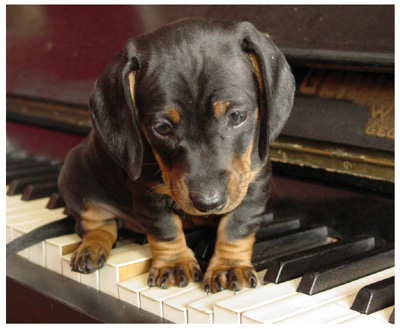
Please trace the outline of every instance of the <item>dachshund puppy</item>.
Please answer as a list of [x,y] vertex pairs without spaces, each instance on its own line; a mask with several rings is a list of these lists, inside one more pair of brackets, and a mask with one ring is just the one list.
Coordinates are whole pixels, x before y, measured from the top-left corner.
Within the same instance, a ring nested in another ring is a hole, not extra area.
[[[103,266],[117,237],[117,229],[122,225],[138,232],[146,234],[153,258],[148,281],[150,286],[185,286],[191,281],[202,281],[206,292],[215,292],[224,289],[240,290],[245,286],[255,287],[257,283],[255,271],[251,263],[252,251],[255,235],[268,200],[270,180],[269,145],[278,135],[288,118],[293,102],[295,83],[289,66],[281,52],[268,37],[258,31],[248,22],[237,23],[196,20],[182,20],[163,27],[153,32],[130,39],[120,53],[114,57],[96,82],[90,102],[90,111],[93,127],[88,137],[68,154],[59,179],[59,188],[70,211],[76,219],[76,231],[84,239],[71,260],[71,270],[83,273],[90,273]],[[193,253],[186,245],[183,228],[192,224],[217,225],[217,238],[214,253],[203,276]]]

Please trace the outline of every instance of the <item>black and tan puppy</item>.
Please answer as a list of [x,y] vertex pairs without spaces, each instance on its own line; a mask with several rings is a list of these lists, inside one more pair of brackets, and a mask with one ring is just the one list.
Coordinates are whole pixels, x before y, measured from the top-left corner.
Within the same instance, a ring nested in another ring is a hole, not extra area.
[[[185,286],[191,281],[203,281],[204,289],[214,292],[226,288],[236,290],[257,284],[251,260],[254,237],[269,195],[269,144],[280,132],[290,113],[294,94],[294,79],[285,58],[269,38],[258,31],[249,23],[227,23],[196,20],[184,20],[163,27],[151,33],[128,40],[125,47],[108,65],[97,81],[90,102],[90,112],[94,128],[86,140],[69,153],[59,179],[59,187],[69,209],[76,219],[76,231],[84,239],[70,263],[73,271],[89,273],[103,266],[116,239],[118,226],[123,225],[136,231],[146,233],[153,257],[149,278],[149,286],[168,287],[172,285]],[[190,223],[218,225],[215,251],[203,276],[191,250],[186,245],[183,226]]]

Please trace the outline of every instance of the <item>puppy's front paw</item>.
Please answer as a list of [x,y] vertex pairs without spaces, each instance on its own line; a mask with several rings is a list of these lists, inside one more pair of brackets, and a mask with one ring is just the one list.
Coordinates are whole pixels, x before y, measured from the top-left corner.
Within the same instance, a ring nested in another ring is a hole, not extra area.
[[234,291],[234,292],[239,291],[245,287],[250,287],[254,288],[257,286],[257,282],[256,273],[254,269],[251,264],[245,265],[230,266],[222,263],[217,263],[209,266],[204,276],[203,285],[204,289],[207,293],[211,292],[213,293],[221,291],[225,289],[230,289]]
[[170,261],[163,259],[155,259],[149,273],[148,284],[151,287],[157,286],[165,289],[172,286],[184,287],[188,285],[190,281],[199,282],[202,280],[202,273],[199,266],[197,262],[192,256],[180,258],[174,261]]
[[90,243],[82,244],[75,253],[71,257],[70,267],[72,271],[87,274],[93,273],[94,271],[103,267],[107,258],[108,258],[109,252],[99,243]]

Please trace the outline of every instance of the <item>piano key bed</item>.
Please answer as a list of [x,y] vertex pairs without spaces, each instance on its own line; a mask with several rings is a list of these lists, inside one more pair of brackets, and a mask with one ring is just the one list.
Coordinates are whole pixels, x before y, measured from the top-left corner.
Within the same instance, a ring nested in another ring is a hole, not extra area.
[[[74,233],[49,239],[18,253],[20,257],[77,282],[93,291],[99,291],[141,310],[147,311],[162,319],[176,323],[317,323],[343,323],[387,325],[394,322],[394,246],[377,242],[374,236],[362,235],[344,239],[329,236],[327,226],[317,224],[303,226],[299,218],[277,218],[272,214],[266,214],[264,223],[257,233],[253,253],[253,263],[258,275],[258,287],[246,288],[236,293],[227,290],[207,296],[200,284],[192,283],[183,288],[174,287],[169,289],[149,288],[147,284],[147,273],[151,265],[151,253],[143,236],[128,234],[121,236],[103,268],[89,275],[71,272],[69,263],[72,252],[79,246],[80,238]],[[6,238],[8,242],[47,223],[67,217],[63,201],[57,193],[57,175],[61,164],[17,153],[7,154]],[[203,270],[213,250],[213,239],[204,235],[201,231],[187,233],[188,244],[195,253]]]

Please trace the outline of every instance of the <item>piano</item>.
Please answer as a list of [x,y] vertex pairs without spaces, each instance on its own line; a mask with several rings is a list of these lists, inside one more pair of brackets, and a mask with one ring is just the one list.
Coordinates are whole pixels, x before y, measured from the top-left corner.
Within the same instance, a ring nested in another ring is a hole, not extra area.
[[[145,237],[123,229],[104,268],[88,276],[69,271],[69,258],[81,240],[74,232],[45,240],[10,257],[6,262],[6,321],[10,323],[273,323],[285,324],[330,323],[392,325],[394,321],[394,58],[394,6],[227,6],[9,6],[7,10],[7,79],[6,238],[8,242],[44,224],[69,217],[68,212],[55,184],[59,170],[68,151],[82,140],[90,129],[87,102],[94,80],[114,53],[118,52],[125,39],[182,17],[195,16],[253,21],[259,29],[269,33],[285,53],[296,77],[297,89],[293,114],[283,132],[272,146],[271,157],[274,176],[269,209],[257,234],[252,258],[260,282],[256,288],[246,288],[236,293],[226,290],[209,296],[195,282],[184,288],[159,289],[147,287],[147,273],[151,259]],[[213,235],[200,229],[186,232],[187,239],[201,266],[205,267],[213,249]]]

